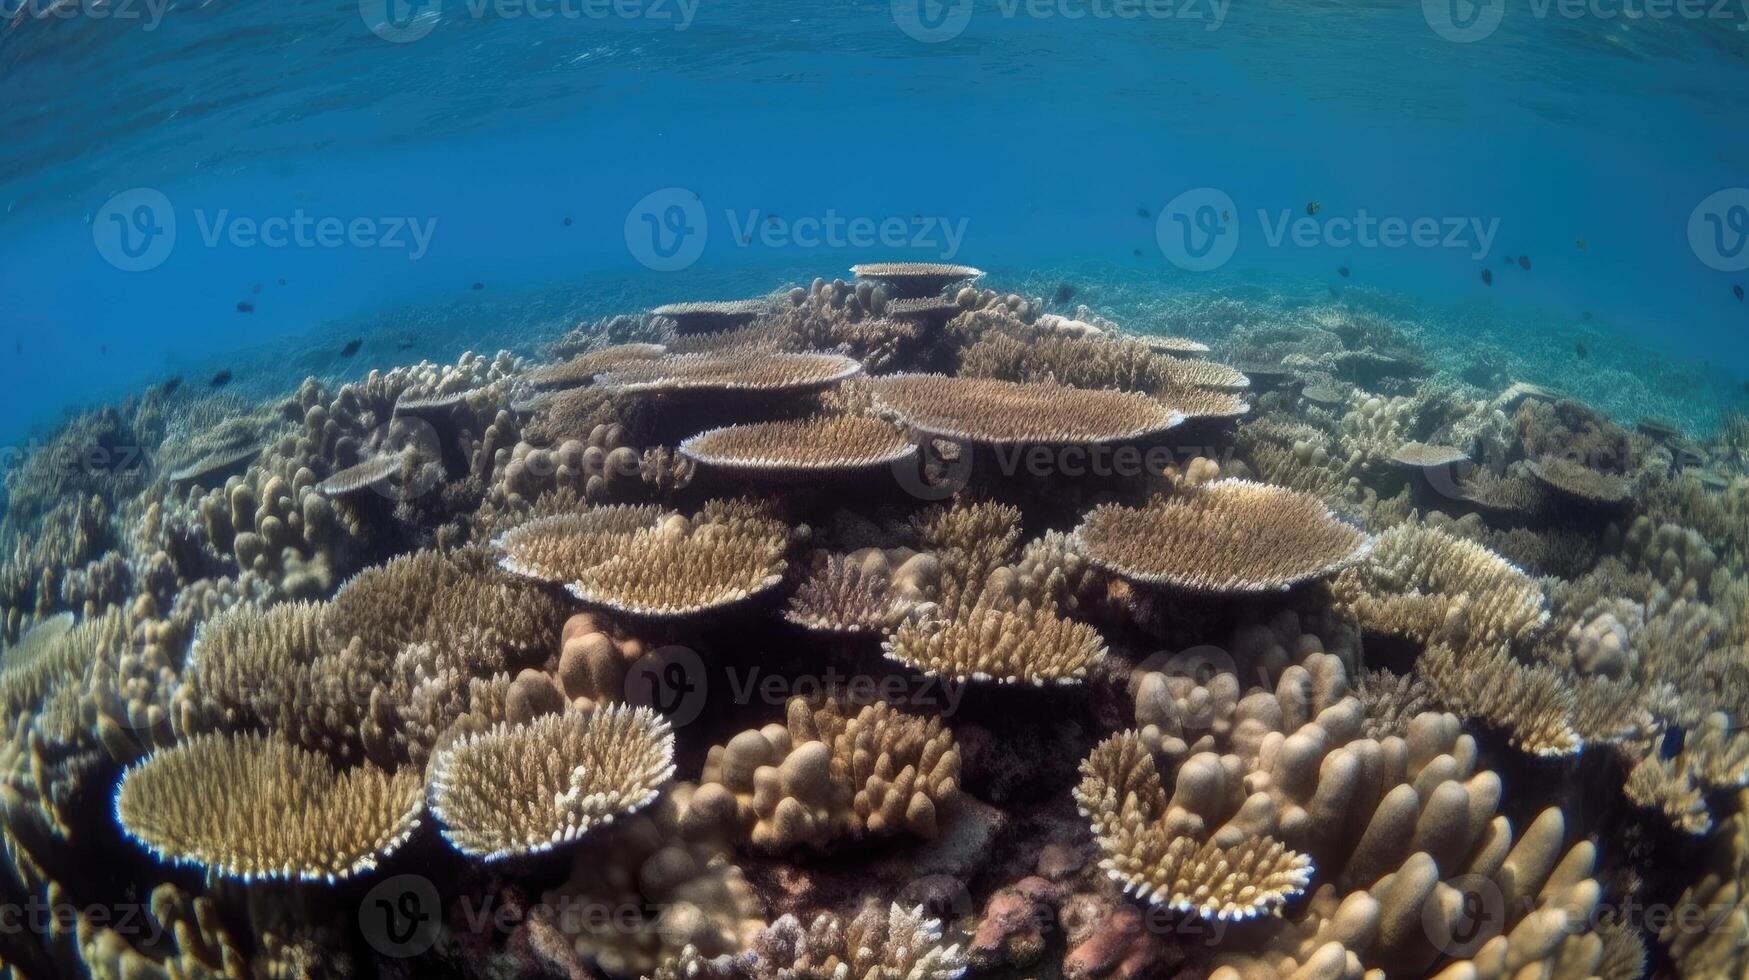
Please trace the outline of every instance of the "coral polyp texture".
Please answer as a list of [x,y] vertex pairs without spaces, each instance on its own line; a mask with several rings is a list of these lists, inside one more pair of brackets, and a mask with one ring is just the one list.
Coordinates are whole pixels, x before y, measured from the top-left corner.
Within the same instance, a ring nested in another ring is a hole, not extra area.
[[272,736],[205,735],[150,756],[125,774],[115,795],[115,814],[122,827],[145,847],[166,860],[194,865],[215,874],[245,879],[335,880],[366,872],[405,842],[420,822],[422,780],[414,771],[388,772],[370,767],[340,770],[319,753],[305,751]]
[[646,708],[615,706],[542,715],[523,725],[505,724],[465,737],[438,753],[431,765],[431,808],[448,840],[462,853],[488,861],[547,850],[578,840],[586,833],[649,805],[674,773],[672,734],[667,724]]
[[1074,388],[1049,382],[1017,382],[932,375],[894,375],[873,380],[875,405],[915,431],[953,441],[994,445],[1068,445],[1122,442],[1162,433],[1180,423],[1184,416],[1161,402],[1136,393],[1107,390]]
[[829,386],[860,374],[863,366],[854,359],[837,354],[773,352],[749,347],[718,352],[679,354],[622,364],[597,376],[596,383],[612,391],[629,394],[657,395],[804,392]]
[[895,426],[871,417],[843,415],[788,422],[774,422],[732,426],[708,431],[683,441],[678,450],[689,458],[712,467],[757,476],[771,477],[846,474],[892,465],[915,454],[917,446]]
[[1284,589],[1307,581],[1329,577],[1365,558],[1374,544],[1367,534],[1337,518],[1323,503],[1308,495],[1245,480],[1221,480],[1184,491],[1137,508],[1105,504],[1089,513],[1075,534],[1078,550],[1093,563],[1122,578],[1152,586],[1209,594],[1258,593]]
[[[1340,297],[1236,298],[1073,274],[998,285],[969,267],[893,263],[783,284],[756,300],[644,307],[541,336],[499,331],[516,350],[301,380],[258,402],[271,377],[223,389],[165,385],[73,416],[5,472],[0,508],[0,909],[64,910],[41,928],[0,929],[0,976],[146,978],[585,977],[606,980],[1305,979],[1724,977],[1749,969],[1749,418],[1675,400],[1692,376],[1641,379],[1591,344],[1600,381],[1533,370],[1540,355],[1453,336],[1356,287]],[[1627,422],[1555,389],[1608,397]]]

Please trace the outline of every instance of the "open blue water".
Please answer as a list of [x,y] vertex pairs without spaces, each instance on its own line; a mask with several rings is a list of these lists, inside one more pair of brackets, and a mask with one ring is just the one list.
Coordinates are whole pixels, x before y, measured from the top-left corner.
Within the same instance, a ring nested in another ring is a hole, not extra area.
[[[13,445],[72,405],[115,396],[168,375],[239,365],[239,382],[270,390],[332,365],[314,354],[389,314],[405,340],[367,345],[362,361],[385,364],[460,346],[516,346],[573,318],[647,303],[760,291],[873,258],[952,259],[992,269],[1049,268],[1142,290],[1229,289],[1258,282],[1285,293],[1379,295],[1416,303],[1430,322],[1493,322],[1503,337],[1564,351],[1568,329],[1694,362],[1694,398],[1723,405],[1749,371],[1749,306],[1731,292],[1749,273],[1729,271],[1744,229],[1729,189],[1749,186],[1749,34],[1741,2],[1679,7],[1600,1],[1586,6],[1293,0],[1152,8],[1155,16],[1113,17],[1111,4],[1063,3],[888,4],[623,0],[623,6],[341,3],[111,2],[50,10],[35,0],[0,35],[0,440]],[[1225,193],[1237,214],[1237,249],[1217,273],[1177,267],[1156,232],[1163,207],[1199,187]],[[1328,221],[1364,214],[1496,228],[1488,248],[1342,245]],[[702,251],[681,269],[654,270],[638,208],[656,219],[703,214]],[[152,247],[135,189],[175,220],[175,245],[137,272],[114,249]],[[902,241],[812,240],[807,219],[899,223]],[[311,238],[273,246],[249,237],[250,222],[309,220]],[[1270,241],[1275,224],[1320,203],[1312,245]],[[369,233],[317,241],[317,220]]]

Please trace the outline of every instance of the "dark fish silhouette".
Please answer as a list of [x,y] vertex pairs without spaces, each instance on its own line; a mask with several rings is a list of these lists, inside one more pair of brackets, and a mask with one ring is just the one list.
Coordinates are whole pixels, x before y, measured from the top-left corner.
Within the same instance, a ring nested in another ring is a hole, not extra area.
[[573,223],[571,216],[566,216],[563,220],[563,225],[566,227],[571,227]]
[[1132,249],[1132,254],[1137,257],[1141,257],[1143,255],[1143,251],[1139,248]]
[[228,384],[233,378],[232,372],[228,369],[223,369],[214,375],[209,382],[209,387],[216,389],[221,388]]
[[184,380],[179,376],[171,378],[163,383],[161,391],[166,395],[172,394],[182,386]]
[[1306,214],[1309,216],[1314,216],[1320,212],[1322,207],[1321,202],[1314,200],[1307,203],[1306,208]]
[[475,291],[479,291],[483,290],[484,286],[482,282],[477,281],[473,283],[471,288]]
[[351,357],[359,351],[362,345],[361,339],[354,339],[347,342],[342,348],[341,353],[341,357]]
[[1075,296],[1075,289],[1071,284],[1063,283],[1057,286],[1053,295],[1053,302],[1058,305],[1062,305],[1068,303]]
[[1140,207],[1137,207],[1137,213],[1138,217],[1144,220],[1150,219],[1151,215],[1148,209]]
[[1485,268],[1480,271],[1481,278],[1485,285],[1491,286],[1493,282],[1493,275],[1490,269]]
[[251,302],[245,301],[239,301],[236,306],[237,312],[247,314],[255,312],[255,307]]
[[1517,263],[1522,270],[1528,271],[1531,267],[1531,261],[1527,255],[1519,255],[1517,261]]
[[1576,249],[1583,251],[1587,250],[1588,246],[1587,240],[1583,238],[1578,238],[1575,242]]
[[1338,267],[1337,273],[1343,278],[1349,278],[1351,274],[1350,269],[1346,265]]
[[108,345],[104,344],[100,346],[100,355],[107,356],[107,346]]
[[1587,310],[1582,312],[1582,316],[1584,320],[1589,321],[1593,319],[1593,315],[1592,311]]
[[282,287],[287,285],[287,281],[284,277],[277,279],[277,284]]
[[1744,301],[1745,293],[1744,287],[1740,284],[1733,284],[1732,290],[1734,297],[1740,302]]
[[1583,342],[1576,342],[1574,350],[1577,357],[1583,359],[1588,358],[1588,350]]
[[1659,746],[1659,754],[1660,758],[1667,761],[1680,754],[1685,745],[1686,737],[1686,729],[1679,725],[1673,725],[1666,730]]

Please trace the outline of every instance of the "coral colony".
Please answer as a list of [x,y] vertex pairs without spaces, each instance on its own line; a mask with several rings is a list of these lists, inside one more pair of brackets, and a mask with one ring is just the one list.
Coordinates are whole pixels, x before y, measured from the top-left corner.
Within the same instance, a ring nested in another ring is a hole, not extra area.
[[[1706,443],[1650,418],[1630,430],[1561,393],[1522,383],[1496,391],[1429,380],[1429,355],[1387,320],[1339,309],[1183,338],[980,288],[971,267],[889,263],[752,301],[682,303],[575,329],[538,361],[505,354],[375,372],[333,391],[312,378],[275,403],[171,385],[78,417],[8,476],[0,675],[6,901],[72,910],[56,927],[0,938],[6,977],[142,978],[413,976],[937,980],[968,975],[1085,978],[1636,978],[1653,961],[1698,978],[1749,970],[1749,637],[1749,421],[1734,419]],[[435,901],[416,947],[370,927],[371,891],[412,877]],[[92,912],[143,899],[149,931]],[[93,448],[144,447],[99,469]]]

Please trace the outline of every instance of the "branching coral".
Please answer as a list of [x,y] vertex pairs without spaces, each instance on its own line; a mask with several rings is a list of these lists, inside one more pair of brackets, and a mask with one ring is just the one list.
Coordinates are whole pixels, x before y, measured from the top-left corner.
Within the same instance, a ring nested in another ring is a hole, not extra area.
[[808,630],[827,633],[883,633],[898,626],[901,621],[921,611],[939,583],[940,565],[932,555],[895,550],[890,552],[872,548],[848,555],[817,554],[810,564],[809,575],[796,587],[783,614],[787,620]]
[[651,360],[624,364],[597,377],[597,384],[613,391],[631,394],[669,395],[684,394],[704,395],[741,392],[776,393],[796,393],[826,387],[860,374],[863,366],[852,358],[836,354],[776,352],[745,349],[706,353],[668,355]]
[[485,732],[466,736],[436,755],[431,770],[431,806],[447,839],[462,852],[488,861],[551,849],[574,841],[598,827],[650,804],[674,773],[672,731],[651,709],[616,706],[543,715],[522,726],[502,724]]
[[331,881],[373,869],[380,858],[403,844],[420,822],[422,780],[415,771],[391,773],[369,766],[337,771],[326,757],[269,735],[203,735],[154,754],[126,773],[115,795],[116,818],[129,834],[162,859],[196,865],[212,873],[245,879],[272,878]]
[[929,917],[923,908],[906,909],[896,904],[885,906],[873,901],[848,920],[827,912],[804,924],[791,914],[780,918],[759,936],[755,946],[754,980],[837,980],[848,976],[864,980],[955,980],[964,973],[968,962],[957,944],[944,943],[941,923]]
[[901,623],[884,645],[888,658],[926,675],[964,681],[993,681],[998,683],[1071,684],[1084,680],[1088,670],[1107,653],[1104,641],[1094,627],[1064,618],[1051,604],[1034,606],[1030,601],[985,594],[944,621],[910,619]]
[[1095,564],[1128,580],[1186,591],[1217,594],[1268,592],[1331,575],[1365,558],[1373,545],[1370,537],[1336,518],[1323,504],[1309,495],[1243,480],[1220,480],[1151,503],[1140,509],[1105,504],[1089,513],[1076,532],[1076,547]]
[[781,851],[801,847],[824,848],[835,841],[908,833],[933,838],[958,792],[960,753],[952,735],[938,720],[907,715],[882,702],[858,706],[827,698],[814,703],[798,697],[787,703],[787,724],[746,731],[710,750],[689,819],[725,827],[736,837],[764,850]]
[[1527,575],[1484,547],[1422,524],[1408,523],[1382,533],[1369,560],[1341,574],[1332,585],[1337,599],[1370,631],[1407,636],[1426,643],[1440,636],[1463,636],[1473,648],[1488,648],[1504,642],[1529,639],[1549,617],[1539,588]]

